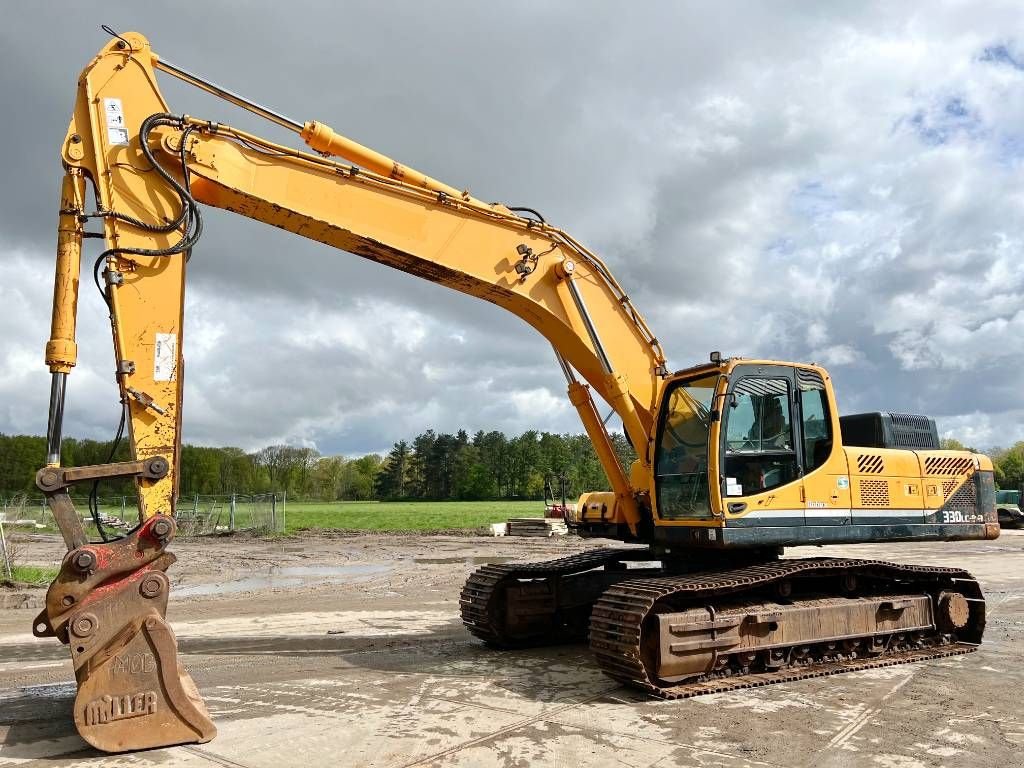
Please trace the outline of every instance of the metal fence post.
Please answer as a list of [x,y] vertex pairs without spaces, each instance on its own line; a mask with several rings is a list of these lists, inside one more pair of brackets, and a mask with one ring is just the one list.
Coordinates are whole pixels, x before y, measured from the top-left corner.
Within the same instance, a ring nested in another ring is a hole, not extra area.
[[276,493],[271,495],[271,531],[276,533],[276,507],[277,497]]
[[4,532],[4,520],[0,518],[0,555],[2,558],[5,572],[8,580],[13,580],[12,564],[9,555]]
[[121,500],[121,507],[120,518],[122,522],[124,522],[126,505],[126,497],[122,495]]
[[281,520],[282,518],[281,531],[286,533],[286,516],[287,494],[285,490],[283,493],[282,505],[282,509]]
[[235,532],[236,508],[236,494],[232,493],[230,498],[229,515],[229,532]]

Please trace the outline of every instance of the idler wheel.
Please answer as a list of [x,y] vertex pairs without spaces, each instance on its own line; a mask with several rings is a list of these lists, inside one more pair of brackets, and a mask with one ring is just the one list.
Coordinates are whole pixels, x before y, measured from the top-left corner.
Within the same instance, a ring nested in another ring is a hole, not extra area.
[[949,632],[966,627],[969,621],[970,611],[968,601],[962,594],[955,592],[944,592],[939,595],[937,621],[942,631]]

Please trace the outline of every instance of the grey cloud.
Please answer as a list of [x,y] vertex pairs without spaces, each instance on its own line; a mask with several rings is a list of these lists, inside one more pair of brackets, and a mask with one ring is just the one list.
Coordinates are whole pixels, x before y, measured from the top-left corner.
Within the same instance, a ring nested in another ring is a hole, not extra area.
[[[213,4],[197,15],[133,2],[19,5],[0,30],[0,94],[25,117],[5,124],[5,184],[1,204],[0,431],[44,430],[46,374],[42,365],[59,175],[57,151],[71,109],[76,74],[103,41],[98,23],[142,31],[171,60],[302,120],[313,118],[481,197],[536,207],[605,256],[681,368],[716,347],[727,353],[818,360],[832,367],[842,408],[926,411],[979,445],[1024,439],[1020,391],[1001,374],[1024,359],[1021,258],[1024,97],[1018,54],[1024,33],[1015,3],[898,5],[865,3],[676,5],[624,10],[620,3],[524,3],[495,9],[480,3]],[[324,451],[374,450],[426,428],[579,429],[548,346],[520,321],[486,304],[223,212],[207,211],[207,232],[190,265],[185,439],[250,447],[273,440],[314,443]],[[72,378],[68,433],[104,437],[118,418],[104,311],[94,295],[82,299],[81,365]],[[160,82],[173,109],[229,122],[290,144],[295,138],[164,77]]]

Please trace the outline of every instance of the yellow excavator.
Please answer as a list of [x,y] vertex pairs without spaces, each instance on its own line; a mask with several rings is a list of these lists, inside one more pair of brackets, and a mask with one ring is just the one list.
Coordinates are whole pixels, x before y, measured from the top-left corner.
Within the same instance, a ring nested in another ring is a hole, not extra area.
[[[113,35],[81,74],[73,116],[61,150],[63,166],[51,335],[45,350],[51,377],[47,464],[36,474],[68,549],[32,631],[69,645],[78,684],[73,718],[83,738],[98,749],[113,752],[211,740],[216,731],[195,685],[179,662],[175,637],[166,620],[181,435],[184,289],[187,262],[202,233],[202,204],[225,209],[491,302],[519,316],[551,343],[574,405],[609,479],[610,491],[583,494],[570,522],[580,534],[639,545],[602,548],[547,563],[487,565],[471,575],[460,596],[462,619],[472,634],[498,649],[588,639],[597,663],[609,676],[662,697],[673,698],[970,652],[982,641],[986,605],[977,581],[960,568],[910,566],[872,560],[780,557],[788,545],[987,539],[998,537],[992,464],[980,454],[939,450],[933,421],[923,417],[882,413],[839,417],[830,376],[819,365],[721,357],[671,373],[659,341],[602,260],[531,209],[486,203],[342,136],[321,122],[297,122],[157,56],[141,34]],[[84,239],[103,240],[91,276],[109,309],[119,389],[132,461],[82,467],[59,465],[66,379],[76,362],[75,326]],[[157,86],[157,71],[172,76],[298,134],[311,151],[301,151],[214,121],[171,113]],[[68,490],[109,478],[132,478],[137,487],[139,525],[119,538],[90,541]],[[631,467],[621,466],[595,403],[595,393],[615,410],[638,457]]]

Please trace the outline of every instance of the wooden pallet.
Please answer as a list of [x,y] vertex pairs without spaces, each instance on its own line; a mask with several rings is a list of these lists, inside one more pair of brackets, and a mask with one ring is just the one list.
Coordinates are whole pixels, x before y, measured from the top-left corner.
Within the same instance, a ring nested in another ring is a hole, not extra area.
[[568,534],[568,528],[563,519],[539,518],[510,518],[507,524],[507,536],[546,537]]

